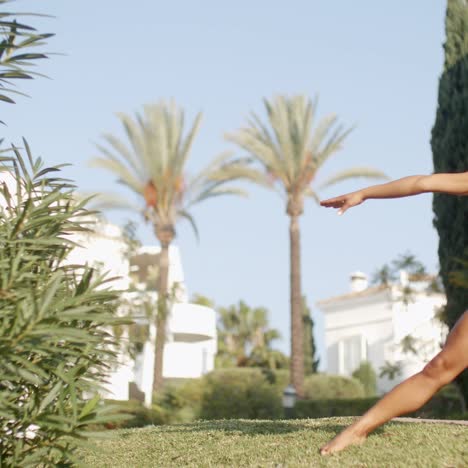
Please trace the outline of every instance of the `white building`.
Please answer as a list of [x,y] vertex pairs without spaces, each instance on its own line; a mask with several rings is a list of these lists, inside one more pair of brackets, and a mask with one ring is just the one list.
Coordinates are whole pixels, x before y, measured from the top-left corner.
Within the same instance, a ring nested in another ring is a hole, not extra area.
[[[110,275],[120,277],[113,285],[116,289],[129,291],[122,295],[125,304],[121,308],[122,315],[131,310],[139,327],[147,328],[148,338],[133,360],[127,353],[120,354],[118,367],[113,370],[106,388],[108,398],[124,400],[129,399],[130,393],[129,389],[132,381],[144,395],[145,402],[150,404],[153,379],[155,328],[154,319],[148,318],[148,304],[151,315],[156,307],[157,295],[155,289],[160,246],[143,246],[128,260],[125,254],[126,246],[123,241],[121,229],[109,223],[98,222],[92,233],[86,233],[75,240],[82,246],[73,250],[68,259],[69,263],[85,264],[100,267]],[[214,369],[214,358],[217,351],[216,312],[211,308],[189,303],[179,251],[177,247],[171,246],[169,252],[169,288],[174,288],[175,293],[167,324],[163,369],[163,378],[197,378]],[[125,332],[121,340],[128,340],[128,333]]]
[[[324,314],[325,328],[325,342],[327,357],[327,372],[348,376],[364,361],[369,361],[378,375],[377,385],[379,393],[384,393],[400,382],[417,372],[438,352],[445,340],[447,329],[436,317],[436,313],[445,303],[445,296],[440,293],[429,292],[428,287],[430,278],[416,281],[410,281],[407,274],[402,270],[399,283],[388,286],[369,287],[366,275],[357,271],[351,277],[351,292],[321,301],[317,304]],[[398,367],[401,373],[391,380],[387,377],[378,377],[382,368],[390,365]]]

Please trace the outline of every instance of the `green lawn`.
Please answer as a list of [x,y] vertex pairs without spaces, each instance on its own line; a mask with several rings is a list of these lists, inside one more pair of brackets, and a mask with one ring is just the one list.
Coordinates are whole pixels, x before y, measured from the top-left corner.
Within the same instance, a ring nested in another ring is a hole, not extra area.
[[389,423],[370,436],[365,444],[328,457],[320,457],[317,449],[350,422],[353,418],[328,418],[326,419],[282,421],[261,421],[243,420],[209,421],[168,426],[150,426],[145,428],[113,431],[114,440],[102,440],[97,443],[100,452],[87,450],[80,456],[86,467],[130,468],[183,466],[204,467],[223,466],[227,467],[264,466],[278,467],[305,466],[324,466],[341,467],[345,466],[376,467],[468,467],[468,426],[439,423]]

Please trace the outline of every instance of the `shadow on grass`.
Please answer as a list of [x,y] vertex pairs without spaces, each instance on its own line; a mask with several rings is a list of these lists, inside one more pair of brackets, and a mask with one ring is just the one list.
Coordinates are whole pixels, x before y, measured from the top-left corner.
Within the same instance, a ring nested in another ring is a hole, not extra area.
[[[325,421],[311,420],[309,425],[303,421],[296,420],[286,421],[242,420],[215,420],[211,421],[204,421],[166,426],[157,426],[162,433],[180,433],[195,432],[218,431],[227,434],[241,434],[249,436],[262,435],[274,435],[301,432],[312,432],[316,430],[330,433],[330,437],[333,437],[344,429],[350,424],[351,420],[343,424],[331,421]],[[383,433],[383,429],[379,428],[373,432],[373,434]],[[129,433],[122,436],[127,437],[132,434]]]

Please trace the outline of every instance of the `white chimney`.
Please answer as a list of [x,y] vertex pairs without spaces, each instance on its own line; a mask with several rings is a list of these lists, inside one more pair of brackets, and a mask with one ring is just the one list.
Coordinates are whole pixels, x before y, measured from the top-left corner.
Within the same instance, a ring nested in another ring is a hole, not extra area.
[[408,272],[402,269],[399,273],[400,278],[400,282],[401,286],[405,287],[409,285],[409,276]]
[[363,291],[368,288],[368,279],[366,275],[363,273],[358,271],[353,273],[352,273],[350,277],[351,283],[351,291],[354,292],[359,292]]

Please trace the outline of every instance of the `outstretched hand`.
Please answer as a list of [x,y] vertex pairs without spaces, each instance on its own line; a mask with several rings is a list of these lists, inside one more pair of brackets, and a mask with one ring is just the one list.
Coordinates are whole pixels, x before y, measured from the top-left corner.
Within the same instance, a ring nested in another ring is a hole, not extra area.
[[333,208],[338,209],[338,214],[341,215],[350,208],[357,205],[361,204],[364,200],[364,196],[361,191],[357,191],[329,199],[321,201],[320,204],[321,206]]

